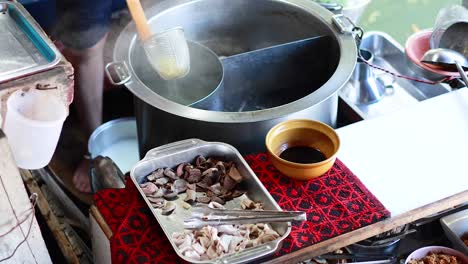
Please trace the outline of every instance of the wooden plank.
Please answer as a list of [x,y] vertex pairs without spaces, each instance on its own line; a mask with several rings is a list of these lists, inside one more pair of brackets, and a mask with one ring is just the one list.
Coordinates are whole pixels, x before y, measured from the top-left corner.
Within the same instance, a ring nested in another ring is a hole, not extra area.
[[[60,218],[61,215],[65,215],[67,220],[66,222],[73,226],[77,227],[82,230],[89,230],[89,218],[79,209],[77,205],[72,199],[69,194],[65,193],[64,188],[55,180],[57,180],[56,176],[50,173],[46,168],[31,171],[33,177],[43,190],[43,192],[48,200],[49,204],[51,203],[58,204],[60,209],[58,212],[53,212]],[[51,206],[52,210],[55,208]]]
[[324,241],[272,260],[266,263],[273,264],[279,264],[296,263],[302,261],[327,253],[382,233],[403,225],[411,223],[415,221],[454,207],[464,203],[468,201],[468,190],[452,196],[424,206],[385,220],[330,239]]
[[26,170],[21,170],[21,175],[28,188],[30,191],[38,194],[38,200],[37,205],[41,213],[44,217],[53,235],[57,241],[57,243],[61,250],[68,263],[80,263],[79,258],[75,254],[72,246],[70,242],[62,231],[61,226],[56,216],[52,212],[42,191],[38,185],[34,180],[30,172]]
[[92,205],[90,208],[89,213],[90,211],[90,215],[92,215],[96,221],[96,222],[102,230],[107,238],[108,239],[110,239],[112,237],[113,233],[109,226],[107,224],[103,217],[100,213],[98,209],[95,205]]
[[24,186],[19,172],[14,160],[4,133],[0,129],[0,176],[1,180],[0,189],[0,234],[5,234],[15,226],[18,222],[14,215],[16,213],[20,222],[26,218],[28,219],[19,226],[10,233],[0,238],[0,259],[6,258],[7,256],[11,255],[17,245],[24,239],[33,220],[30,234],[25,243],[21,244],[14,255],[5,263],[52,263],[36,220],[31,214],[31,204]]
[[[56,196],[57,192],[50,192],[54,188],[60,188],[57,186],[48,185],[54,182],[52,181],[47,181],[43,175],[39,175],[38,170],[34,171],[30,171],[33,179],[41,189],[42,193],[45,197],[50,208],[50,213],[55,215],[60,225],[60,229],[70,243],[76,256],[78,257],[81,264],[93,263],[93,255],[89,243],[86,243],[77,233],[74,227],[75,227],[84,232],[89,232],[89,221],[88,217],[85,217],[78,208],[66,203],[67,201],[73,203],[72,201],[68,201],[69,198],[60,196]],[[83,219],[82,218],[83,223],[78,223],[75,217],[78,215],[82,215]]]

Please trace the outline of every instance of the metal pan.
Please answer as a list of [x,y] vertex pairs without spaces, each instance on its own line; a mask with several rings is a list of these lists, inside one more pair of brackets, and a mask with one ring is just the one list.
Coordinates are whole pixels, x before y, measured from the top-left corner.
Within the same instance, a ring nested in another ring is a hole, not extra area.
[[[183,208],[182,203],[186,194],[180,194],[178,199],[174,201],[177,207],[175,211],[169,216],[162,215],[160,210],[152,208],[150,203],[139,186],[139,184],[146,182],[146,176],[156,169],[162,167],[174,167],[183,162],[193,162],[196,156],[201,155],[208,157],[216,157],[228,161],[234,161],[239,171],[244,177],[244,182],[247,192],[247,196],[254,201],[262,201],[265,210],[274,210],[281,211],[281,209],[250,168],[239,152],[232,146],[224,143],[214,142],[207,142],[196,139],[190,139],[169,144],[150,150],[143,159],[135,165],[131,171],[131,178],[145,201],[157,220],[179,257],[189,262],[196,263],[223,263],[227,264],[238,263],[243,263],[266,256],[273,253],[280,247],[282,240],[288,236],[291,230],[291,223],[272,223],[271,226],[279,233],[280,237],[274,241],[244,250],[243,251],[207,261],[194,261],[187,258],[180,253],[172,238],[172,232],[179,232],[183,230],[183,221],[191,216],[192,210]],[[228,209],[236,209],[240,208],[240,197],[226,203],[225,207]]]
[[0,58],[3,58],[0,62],[0,83],[6,81],[49,69],[53,67],[60,61],[61,57],[59,52],[39,26],[21,4],[10,1],[0,0]]

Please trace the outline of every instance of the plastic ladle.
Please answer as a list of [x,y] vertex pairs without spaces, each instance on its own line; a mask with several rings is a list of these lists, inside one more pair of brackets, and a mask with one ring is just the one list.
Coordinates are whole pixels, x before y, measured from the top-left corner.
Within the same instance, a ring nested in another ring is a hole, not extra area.
[[461,54],[459,52],[448,49],[439,48],[437,49],[432,49],[426,52],[421,60],[422,63],[439,66],[450,70],[457,69],[462,79],[468,88],[468,79],[465,73],[465,70],[468,69],[468,60]]
[[172,28],[156,34],[152,33],[140,2],[139,0],[127,0],[127,4],[134,22],[144,49],[150,63],[163,79],[168,80],[172,80],[186,76],[190,70],[190,59],[188,45],[184,35],[184,30],[180,27]]

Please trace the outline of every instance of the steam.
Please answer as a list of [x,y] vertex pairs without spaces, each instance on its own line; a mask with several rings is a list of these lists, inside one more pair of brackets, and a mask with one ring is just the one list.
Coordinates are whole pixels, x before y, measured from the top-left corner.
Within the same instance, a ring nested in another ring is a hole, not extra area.
[[[174,102],[187,106],[191,106],[197,102],[206,100],[220,85],[222,80],[223,74],[222,64],[218,59],[217,55],[201,45],[188,41],[190,57],[190,72],[184,77],[179,79],[167,81],[161,78],[151,65],[145,53],[139,46],[135,46],[131,54],[131,63],[134,70],[140,80],[154,92],[163,97]],[[208,110],[212,110],[219,107],[208,103],[203,108]]]

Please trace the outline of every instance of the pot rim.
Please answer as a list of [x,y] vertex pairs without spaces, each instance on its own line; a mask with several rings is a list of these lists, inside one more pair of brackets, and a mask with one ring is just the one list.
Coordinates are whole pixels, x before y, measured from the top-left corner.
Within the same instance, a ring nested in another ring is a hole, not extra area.
[[[351,34],[341,33],[332,23],[333,14],[324,8],[310,0],[270,0],[273,1],[291,5],[301,9],[313,15],[323,23],[333,33],[332,37],[336,40],[340,51],[340,58],[337,67],[331,77],[318,89],[312,93],[295,101],[275,107],[256,111],[236,112],[225,112],[204,110],[182,105],[171,101],[153,92],[143,84],[135,74],[131,66],[129,67],[130,75],[130,79],[123,84],[138,98],[148,104],[170,114],[190,119],[208,122],[223,123],[256,122],[280,118],[300,112],[312,107],[326,100],[336,94],[339,90],[349,79],[352,73],[356,63],[357,53],[356,43],[354,38]],[[130,22],[119,35],[114,48],[113,57],[114,62],[124,62],[130,65],[129,61],[131,48],[138,39],[134,23]],[[149,21],[156,19],[163,14],[182,5],[192,4],[204,0],[162,0],[149,9],[147,13],[158,13],[149,19]]]

